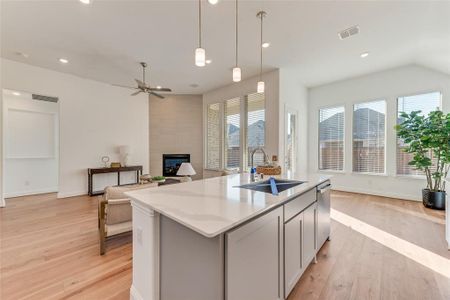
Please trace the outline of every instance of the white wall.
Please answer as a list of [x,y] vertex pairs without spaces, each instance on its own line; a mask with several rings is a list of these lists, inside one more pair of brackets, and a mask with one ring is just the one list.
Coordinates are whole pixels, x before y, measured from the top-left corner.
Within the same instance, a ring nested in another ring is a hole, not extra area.
[[[285,162],[285,146],[286,118],[286,108],[297,112],[298,121],[297,124],[297,153],[296,172],[301,173],[306,173],[308,169],[308,149],[307,145],[308,141],[308,90],[298,79],[298,71],[293,69],[283,68],[279,70],[280,77],[279,116],[279,162]],[[284,168],[284,163],[280,165]]]
[[[399,96],[409,95],[433,91],[440,91],[443,95],[443,110],[447,112],[450,110],[450,76],[419,66],[411,65],[329,84],[309,89],[309,140],[309,172],[318,172],[318,118],[319,108],[340,105],[344,105],[346,113],[345,124],[345,171],[341,173],[334,173],[333,183],[334,189],[416,200],[421,200],[421,189],[426,186],[425,179],[416,179],[396,176],[396,135],[393,128],[396,122],[396,101]],[[352,141],[352,104],[377,99],[385,99],[387,103],[386,132],[386,176],[353,174],[352,167],[351,145]]]
[[150,126],[149,130],[150,134],[150,173],[153,175],[162,175],[162,154],[191,154],[191,162],[197,174],[192,179],[199,179],[203,177],[203,153],[202,116],[203,108],[201,95],[166,95],[166,99],[160,99],[155,97],[151,97],[150,102]]
[[[4,130],[3,134],[5,151],[4,172],[8,175],[4,177],[4,193],[5,197],[14,197],[32,194],[58,192],[59,133],[58,104],[50,102],[32,100],[31,95],[22,92],[20,96],[15,96],[10,93],[3,93],[3,126]],[[9,127],[18,125],[24,129],[15,128]],[[20,142],[30,142],[24,145]],[[46,121],[40,124],[39,120]],[[20,141],[13,142],[19,138]]]
[[[266,127],[265,140],[266,144],[264,148],[269,156],[275,155],[279,155],[279,128],[279,70],[274,71],[263,74],[263,80],[265,83]],[[203,94],[204,118],[206,114],[206,105],[214,103],[223,102],[232,98],[241,97],[251,94],[256,93],[256,88],[259,77],[254,77],[216,89]],[[204,132],[203,136],[206,136],[205,123],[204,126]],[[206,151],[204,151],[204,155],[206,155]]]
[[130,91],[125,89],[63,73],[2,59],[2,70],[3,88],[59,97],[60,101],[60,144],[59,197],[65,197],[83,194],[87,193],[87,168],[102,166],[101,157],[108,154],[112,161],[119,161],[119,156],[117,150],[118,145],[129,145],[132,153],[130,163],[144,165],[144,171],[148,173],[148,155],[149,151],[148,140],[148,98],[144,95],[129,97]]

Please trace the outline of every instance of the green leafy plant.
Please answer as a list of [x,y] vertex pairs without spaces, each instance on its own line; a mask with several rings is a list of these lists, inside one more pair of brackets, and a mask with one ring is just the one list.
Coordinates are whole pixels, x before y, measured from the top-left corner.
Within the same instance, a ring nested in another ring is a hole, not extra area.
[[163,176],[156,176],[152,177],[152,180],[155,181],[160,181],[165,179],[165,177]]
[[[425,173],[427,181],[427,188],[431,191],[445,191],[445,179],[449,171],[450,165],[450,114],[445,114],[441,111],[438,110],[430,112],[427,116],[420,115],[421,111],[414,111],[409,114],[403,112],[401,115],[403,122],[395,127],[398,137],[402,139],[407,146],[405,152],[413,154],[413,158],[408,164]],[[433,154],[434,162],[429,156],[430,149]]]

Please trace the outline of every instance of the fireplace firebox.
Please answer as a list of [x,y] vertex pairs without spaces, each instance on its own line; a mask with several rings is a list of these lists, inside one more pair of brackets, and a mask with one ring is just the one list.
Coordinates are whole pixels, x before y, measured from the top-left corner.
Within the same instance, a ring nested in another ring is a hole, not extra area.
[[178,176],[176,174],[179,168],[183,162],[190,162],[190,154],[163,154],[163,176],[168,177]]

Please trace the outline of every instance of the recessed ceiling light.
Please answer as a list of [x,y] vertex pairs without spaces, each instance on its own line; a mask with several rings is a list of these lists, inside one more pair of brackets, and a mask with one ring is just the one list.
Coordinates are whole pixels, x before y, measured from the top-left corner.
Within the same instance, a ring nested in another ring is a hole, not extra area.
[[220,0],[208,0],[209,3],[213,5],[217,4],[219,1]]
[[90,4],[90,0],[79,0],[81,3],[86,4]]
[[207,63],[205,64],[211,64],[212,62],[212,60],[211,59],[207,59],[205,62]]
[[271,45],[270,44],[269,42],[266,42],[262,43],[262,45],[263,48],[267,48]]
[[12,94],[16,96],[20,96],[21,94],[18,92],[13,92]]
[[366,58],[369,54],[369,52],[365,52],[361,54],[360,57],[362,58]]
[[59,61],[60,62],[64,64],[67,64],[69,62],[68,59],[62,58],[60,58]]
[[162,87],[158,85],[157,87],[156,85],[156,89],[161,89]]

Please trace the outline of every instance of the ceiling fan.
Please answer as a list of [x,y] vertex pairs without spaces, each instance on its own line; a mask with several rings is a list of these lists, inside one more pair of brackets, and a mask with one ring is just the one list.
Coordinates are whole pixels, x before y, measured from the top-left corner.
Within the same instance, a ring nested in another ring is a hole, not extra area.
[[138,90],[130,95],[133,96],[137,95],[141,93],[146,93],[150,95],[153,95],[162,99],[166,98],[165,97],[156,92],[169,92],[173,91],[169,88],[159,87],[161,86],[154,87],[150,87],[150,85],[147,85],[145,79],[146,81],[146,73],[147,63],[143,62],[140,62],[141,67],[142,65],[143,71],[143,77],[141,82],[141,80],[135,79],[136,83],[137,83],[137,87],[124,86],[122,85],[114,84],[112,85],[131,89],[136,90]]

